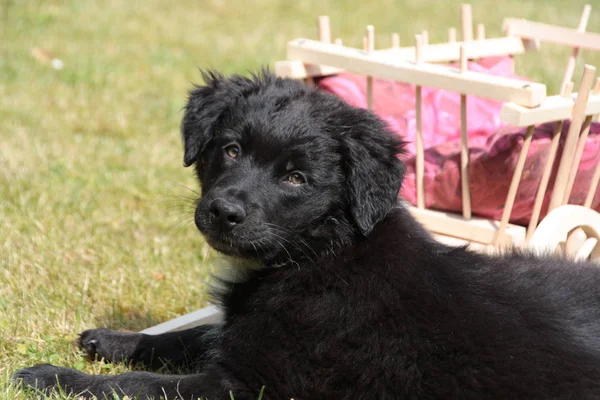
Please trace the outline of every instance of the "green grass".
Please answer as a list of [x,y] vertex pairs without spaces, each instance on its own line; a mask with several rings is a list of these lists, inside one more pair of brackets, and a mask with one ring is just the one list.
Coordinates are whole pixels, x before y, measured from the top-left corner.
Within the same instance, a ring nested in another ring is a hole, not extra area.
[[[196,186],[192,172],[183,168],[178,126],[189,83],[200,79],[196,67],[215,67],[226,73],[246,71],[285,58],[285,41],[298,37],[316,37],[315,16],[330,14],[335,37],[342,37],[347,44],[359,46],[365,24],[376,25],[378,45],[387,45],[389,32],[398,31],[405,44],[417,32],[428,28],[432,42],[444,39],[448,26],[457,24],[460,9],[458,1],[290,1],[260,0],[252,2],[232,1],[86,0],[0,0],[0,399],[22,399],[25,395],[9,384],[9,376],[18,368],[46,362],[73,367],[91,373],[120,373],[128,368],[86,362],[71,344],[77,332],[91,327],[137,330],[202,307],[207,301],[205,290],[214,257],[191,223]],[[502,16],[522,17],[576,27],[583,1],[482,0],[474,3],[474,21],[487,23],[488,36],[500,34]],[[551,92],[556,92],[570,50],[545,45],[542,52],[519,57],[517,72],[547,83]],[[64,69],[57,71],[31,57],[33,47],[48,49],[64,62]],[[599,32],[599,10],[593,11],[589,30]],[[600,66],[600,56],[582,52],[586,62]],[[581,75],[581,58],[576,72]]]

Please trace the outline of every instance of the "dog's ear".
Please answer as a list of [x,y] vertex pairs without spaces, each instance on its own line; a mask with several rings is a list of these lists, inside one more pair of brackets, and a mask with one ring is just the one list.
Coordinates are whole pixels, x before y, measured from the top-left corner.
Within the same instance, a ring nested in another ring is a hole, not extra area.
[[184,166],[189,167],[196,161],[198,156],[212,137],[214,127],[222,113],[225,107],[222,101],[217,101],[216,94],[225,77],[213,71],[204,72],[203,70],[202,75],[205,85],[203,86],[196,86],[189,94],[189,98],[185,110],[181,125],[181,132],[184,149]]
[[383,219],[398,202],[398,195],[404,175],[405,167],[397,156],[402,153],[404,144],[397,136],[389,131],[383,122],[368,114],[350,132],[342,136],[342,141],[345,152],[346,185],[351,216],[363,235],[368,235],[376,224]]

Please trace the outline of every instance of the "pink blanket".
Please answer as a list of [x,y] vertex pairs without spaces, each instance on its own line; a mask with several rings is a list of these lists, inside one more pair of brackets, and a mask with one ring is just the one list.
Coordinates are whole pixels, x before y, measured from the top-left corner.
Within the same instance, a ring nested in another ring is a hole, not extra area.
[[[470,169],[469,173],[472,209],[475,215],[497,219],[501,216],[511,179],[519,152],[522,146],[525,130],[505,125],[498,117],[503,103],[469,96],[467,105],[468,117],[467,125],[470,153]],[[423,87],[422,91],[423,101],[423,133],[425,148],[425,192],[426,208],[461,212],[460,159],[460,95],[451,92]],[[416,205],[415,168],[415,137],[416,133],[414,85],[403,84],[374,78],[374,99],[373,110],[388,123],[391,129],[409,141],[408,154],[403,158],[407,165],[407,175],[400,195]],[[525,224],[529,221],[534,200],[547,156],[553,124],[546,124],[536,128],[511,216],[511,223]],[[593,124],[586,145],[570,200],[570,204],[583,204],[596,163],[600,162],[600,124]],[[335,94],[354,106],[366,108],[366,81],[364,77],[348,74],[342,74],[321,79],[318,84],[321,89]],[[517,78],[513,73],[513,61],[510,57],[485,59],[477,63],[469,63],[469,70]],[[542,216],[545,215],[552,189],[553,175],[545,200]],[[600,212],[600,197],[597,193],[592,206]],[[569,124],[567,122],[563,128],[559,157]],[[555,162],[553,176],[559,165]]]

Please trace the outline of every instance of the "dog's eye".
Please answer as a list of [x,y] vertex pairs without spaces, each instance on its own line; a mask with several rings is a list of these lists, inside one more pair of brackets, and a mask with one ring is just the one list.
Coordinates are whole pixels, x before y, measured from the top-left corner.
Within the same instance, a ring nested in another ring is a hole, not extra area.
[[226,146],[225,145],[224,149],[226,153],[229,157],[234,159],[238,157],[239,156],[241,151],[240,147],[236,144],[230,144]]
[[306,180],[303,174],[299,172],[292,172],[288,177],[288,182],[294,185],[299,185],[303,184],[307,181]]

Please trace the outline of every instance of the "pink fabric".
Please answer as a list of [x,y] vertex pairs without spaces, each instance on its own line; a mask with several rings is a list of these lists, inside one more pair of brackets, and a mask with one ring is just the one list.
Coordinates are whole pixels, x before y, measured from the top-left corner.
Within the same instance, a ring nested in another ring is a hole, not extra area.
[[[470,163],[469,176],[473,214],[498,220],[501,216],[516,163],[524,141],[525,129],[504,126],[490,136],[483,146],[470,146]],[[426,206],[430,208],[458,212],[462,210],[460,175],[460,140],[455,140],[426,149],[426,172],[424,180]],[[511,215],[510,222],[525,225],[530,220],[534,201],[547,157],[554,123],[536,127]],[[583,204],[591,181],[595,166],[600,160],[600,124],[593,124],[585,148],[570,198],[570,204]],[[415,182],[415,158],[413,153],[406,158],[407,174],[401,193],[402,197],[416,205]],[[554,179],[558,165],[558,160],[554,165],[541,216],[545,215],[552,191]],[[560,159],[569,124],[568,121],[563,127],[558,153],[556,160]],[[600,211],[600,197],[597,193],[592,207]]]
[[[469,139],[471,203],[474,215],[500,219],[518,155],[522,146],[525,130],[505,125],[499,118],[501,102],[469,96],[467,106],[467,130]],[[426,207],[457,212],[461,212],[460,159],[460,95],[450,92],[422,87],[423,133],[425,149],[425,195]],[[414,86],[374,78],[373,90],[374,96],[373,111],[388,123],[391,129],[401,135],[409,142],[408,154],[403,158],[407,165],[407,175],[400,195],[412,203],[416,204],[415,169],[415,138],[416,134]],[[535,196],[547,156],[553,124],[546,124],[536,128],[511,216],[511,222],[525,224],[529,221]],[[571,197],[571,204],[583,204],[596,163],[600,162],[600,125],[594,123],[588,138]],[[338,96],[354,106],[366,108],[366,81],[364,76],[342,74],[321,79],[318,87]],[[512,58],[506,57],[482,60],[478,63],[469,63],[470,70],[515,78]],[[559,158],[569,124],[563,127]],[[592,206],[600,211],[600,197],[597,193]],[[552,187],[548,187],[543,216],[550,198]],[[551,183],[558,166],[556,161]]]

